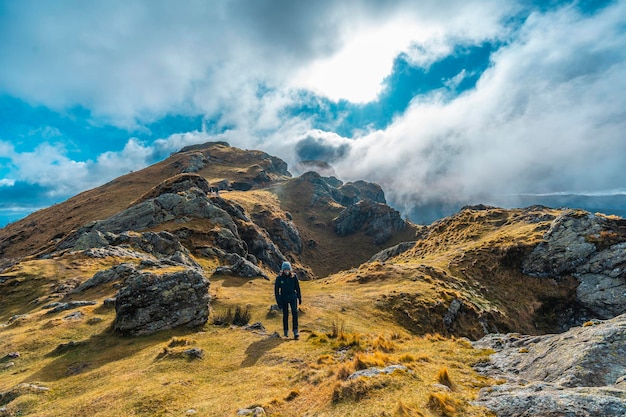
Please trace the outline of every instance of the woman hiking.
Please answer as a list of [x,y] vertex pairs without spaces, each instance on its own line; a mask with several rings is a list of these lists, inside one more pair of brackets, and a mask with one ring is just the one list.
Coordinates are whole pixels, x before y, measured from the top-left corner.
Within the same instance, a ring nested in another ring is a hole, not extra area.
[[302,303],[301,293],[298,279],[296,275],[293,271],[289,262],[283,262],[281,269],[281,273],[276,277],[275,286],[275,294],[276,302],[282,310],[283,316],[283,324],[284,336],[288,338],[288,324],[289,308],[291,308],[292,320],[292,326],[294,334],[294,339],[299,339],[298,322],[298,303]]

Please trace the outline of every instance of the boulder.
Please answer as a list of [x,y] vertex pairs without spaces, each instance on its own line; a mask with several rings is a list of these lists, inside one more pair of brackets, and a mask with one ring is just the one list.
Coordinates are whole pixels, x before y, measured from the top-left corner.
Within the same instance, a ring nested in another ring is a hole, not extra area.
[[153,333],[162,330],[180,327],[186,327],[195,328],[203,326],[208,320],[209,308],[209,281],[196,269],[186,269],[188,270],[160,275],[144,272],[131,276],[117,295],[115,304],[116,316],[112,327],[120,333],[134,336]]
[[495,350],[488,363],[482,363],[476,366],[478,371],[488,376],[506,381],[506,384],[481,390],[478,403],[491,409],[499,416],[543,415],[558,415],[559,410],[568,410],[570,416],[623,416],[626,409],[626,392],[618,383],[626,374],[626,314],[607,321],[591,322],[584,326],[573,328],[564,333],[539,336],[524,336],[517,334],[491,334],[474,343],[474,347]]

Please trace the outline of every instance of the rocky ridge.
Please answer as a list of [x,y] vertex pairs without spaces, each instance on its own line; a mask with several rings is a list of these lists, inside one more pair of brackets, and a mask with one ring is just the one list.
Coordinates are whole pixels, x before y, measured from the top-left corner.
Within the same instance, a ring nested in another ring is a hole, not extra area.
[[[249,211],[232,199],[221,197],[219,193],[256,189],[291,177],[286,164],[279,159],[257,151],[241,152],[224,143],[210,143],[181,149],[177,155],[185,155],[186,159],[173,164],[180,172],[157,184],[129,203],[127,207],[105,218],[88,222],[47,245],[38,256],[42,259],[52,259],[74,254],[101,259],[122,258],[125,263],[97,273],[90,279],[76,284],[68,296],[103,286],[116,286],[120,288],[115,298],[117,317],[113,328],[123,334],[140,335],[182,326],[198,327],[207,322],[208,313],[208,280],[199,259],[217,263],[211,274],[268,279],[286,259],[294,263],[301,279],[315,278],[310,268],[301,263],[300,257],[305,247],[298,227],[289,213],[281,210],[259,208]],[[309,172],[291,181],[308,184],[314,187],[310,199],[318,204],[347,205],[337,218],[337,236],[351,235],[363,230],[373,241],[373,245],[380,245],[408,226],[396,211],[386,205],[383,190],[377,185],[361,181],[346,184],[335,178],[325,178],[314,172]],[[217,186],[211,184],[203,174],[207,169],[237,163],[236,176],[217,181]],[[181,268],[178,272],[166,272],[172,267]],[[240,163],[249,164],[242,169]]]

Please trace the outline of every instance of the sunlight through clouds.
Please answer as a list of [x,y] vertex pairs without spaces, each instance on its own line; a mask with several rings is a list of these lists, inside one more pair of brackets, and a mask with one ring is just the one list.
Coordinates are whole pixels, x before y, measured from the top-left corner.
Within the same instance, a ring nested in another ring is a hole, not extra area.
[[292,87],[308,89],[335,101],[343,99],[356,103],[363,103],[375,100],[382,88],[384,78],[391,73],[393,62],[397,55],[409,48],[411,41],[415,41],[426,37],[426,31],[420,29],[416,22],[405,19],[397,19],[375,28],[368,27],[350,36],[344,45],[337,53],[330,57],[317,60],[307,67],[302,69],[295,77]]

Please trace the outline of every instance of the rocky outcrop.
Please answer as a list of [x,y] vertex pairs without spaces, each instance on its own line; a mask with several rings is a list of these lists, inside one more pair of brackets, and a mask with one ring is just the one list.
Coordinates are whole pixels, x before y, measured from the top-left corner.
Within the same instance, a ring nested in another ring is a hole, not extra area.
[[476,365],[479,372],[491,377],[506,381],[506,383],[481,390],[478,403],[491,409],[500,417],[532,415],[577,416],[623,416],[626,409],[626,387],[623,382],[626,375],[626,314],[607,321],[589,322],[585,326],[574,328],[562,334],[538,336],[524,336],[517,334],[491,334],[474,343],[474,347],[494,350],[489,362]]
[[281,217],[281,216],[268,210],[256,212],[252,215],[252,217],[255,223],[267,231],[269,235],[282,251],[287,252],[291,252],[300,254],[302,251],[302,241],[299,233],[295,225],[290,219]]
[[124,263],[105,270],[99,271],[93,275],[93,277],[82,283],[77,288],[72,291],[75,293],[79,293],[89,289],[99,287],[114,282],[123,282],[128,278],[138,273],[138,271],[132,264]]
[[250,261],[232,253],[229,257],[232,263],[230,266],[223,266],[216,268],[215,275],[231,275],[250,278],[257,277],[262,277],[269,280],[269,277],[257,266]]
[[121,333],[135,336],[153,333],[158,331],[180,327],[186,327],[195,328],[203,326],[208,320],[209,308],[209,282],[198,270],[190,269],[184,271],[158,275],[153,273],[143,272],[132,275],[126,280],[125,285],[117,294],[115,305],[116,315],[113,325],[113,329]]
[[360,180],[355,182],[349,182],[339,187],[338,190],[341,196],[338,202],[346,206],[354,204],[361,200],[369,200],[374,202],[386,204],[386,201],[384,193],[381,187],[377,184]]
[[600,319],[608,319],[626,312],[626,220],[601,216],[581,211],[570,210],[557,217],[544,236],[544,240],[523,261],[522,267],[524,274],[541,277],[560,278],[567,275],[573,275],[579,282],[576,298],[579,303]]
[[411,241],[407,242],[403,242],[399,244],[383,250],[379,252],[370,258],[367,262],[384,262],[405,252],[414,247],[416,243],[415,241]]
[[392,235],[405,229],[407,225],[398,211],[382,203],[377,203],[367,200],[363,200],[345,209],[334,219],[334,225],[336,234],[340,236],[345,236],[353,234],[359,231],[363,231],[368,236],[372,237],[375,244],[382,244],[388,240]]

